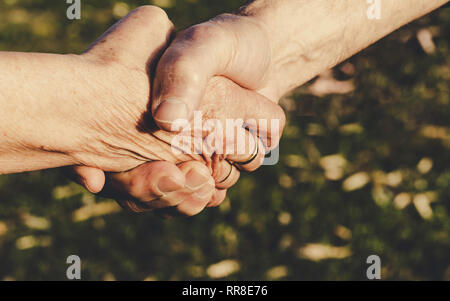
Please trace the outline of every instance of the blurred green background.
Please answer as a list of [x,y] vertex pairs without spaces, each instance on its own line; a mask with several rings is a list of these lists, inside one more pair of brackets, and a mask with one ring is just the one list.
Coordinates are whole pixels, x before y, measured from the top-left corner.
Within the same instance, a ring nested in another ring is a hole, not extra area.
[[[372,254],[380,255],[382,263],[382,279],[401,280],[450,280],[450,111],[449,100],[450,64],[450,10],[448,6],[407,26],[368,49],[297,90],[282,101],[289,120],[281,145],[281,159],[279,165],[263,168],[251,175],[244,175],[220,208],[209,209],[192,219],[162,220],[150,214],[136,215],[119,210],[114,202],[93,196],[69,181],[57,170],[0,177],[0,280],[65,280],[67,255],[78,254],[82,261],[82,280],[170,280],[211,279],[247,280],[366,280],[366,258]],[[239,7],[244,1],[226,0],[82,1],[82,20],[66,20],[67,5],[64,0],[0,0],[0,50],[79,53],[111,25],[136,6],[153,3],[164,8],[179,29]]]

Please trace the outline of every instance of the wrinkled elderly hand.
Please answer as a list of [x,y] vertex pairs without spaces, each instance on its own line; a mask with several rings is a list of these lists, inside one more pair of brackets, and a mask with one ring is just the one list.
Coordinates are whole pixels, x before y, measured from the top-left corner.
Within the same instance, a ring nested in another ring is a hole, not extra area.
[[241,86],[265,96],[274,102],[278,102],[279,98],[287,91],[280,91],[277,71],[274,64],[270,38],[263,24],[245,16],[222,14],[207,22],[193,26],[180,33],[162,56],[158,65],[154,84],[152,109],[156,123],[162,129],[171,131],[172,122],[181,118],[191,119],[194,111],[198,109],[202,102],[209,81],[215,76],[225,76]]
[[[91,47],[81,57],[97,67],[104,68],[105,72],[98,79],[108,89],[115,92],[102,105],[102,110],[108,114],[99,114],[94,126],[97,130],[101,142],[98,146],[105,149],[99,154],[98,149],[89,156],[80,156],[80,165],[74,169],[79,182],[93,192],[100,192],[103,188],[103,193],[116,199],[124,206],[134,211],[143,211],[155,209],[170,208],[177,212],[187,215],[195,215],[207,206],[217,206],[225,197],[225,190],[233,185],[239,177],[239,171],[231,163],[247,161],[253,154],[257,143],[262,151],[264,147],[256,136],[263,132],[270,139],[278,139],[284,124],[284,113],[280,108],[262,95],[242,87],[225,77],[217,76],[210,78],[198,106],[204,121],[214,119],[225,125],[227,119],[236,120],[242,119],[240,125],[250,127],[255,135],[239,126],[236,131],[244,137],[244,149],[240,152],[220,152],[216,149],[197,153],[177,153],[173,151],[172,143],[177,134],[170,134],[157,129],[148,111],[154,67],[162,52],[167,47],[173,32],[172,25],[163,11],[156,7],[146,6],[135,10],[108,31]],[[272,137],[268,128],[262,128],[251,121],[261,119],[277,119],[280,126]],[[264,152],[260,151],[256,159],[249,164],[240,165],[240,169],[251,171],[259,167],[264,157]],[[201,129],[201,139],[211,135],[212,129]],[[227,140],[227,136],[225,132],[223,148],[237,142]],[[186,81],[190,75],[186,74]],[[104,171],[108,171],[105,178]],[[99,99],[105,99],[104,95]]]

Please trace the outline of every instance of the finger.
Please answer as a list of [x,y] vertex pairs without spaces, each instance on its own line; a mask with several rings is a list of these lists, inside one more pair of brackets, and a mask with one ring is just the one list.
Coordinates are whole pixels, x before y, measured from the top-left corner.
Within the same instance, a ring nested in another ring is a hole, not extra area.
[[[186,173],[186,182],[194,181],[192,182],[196,184],[190,185],[197,187],[191,194],[186,195],[183,201],[173,208],[167,208],[164,210],[158,210],[158,214],[161,216],[166,217],[193,216],[199,213],[207,207],[216,206],[220,205],[223,201],[226,195],[226,190],[219,190],[214,188],[214,182],[211,177],[207,182],[197,179],[197,176],[194,176],[194,179],[190,179],[192,175],[190,171]],[[199,173],[207,172],[209,170],[203,165],[194,166],[195,169],[203,170]],[[198,162],[194,163],[188,162],[183,166],[187,171],[192,165],[190,164],[197,164]],[[223,166],[231,166],[228,162],[224,161]],[[235,183],[229,182],[229,184],[225,183],[223,184],[231,186]],[[203,185],[197,185],[203,182]],[[237,179],[233,182],[237,181]]]
[[214,183],[211,173],[210,169],[203,163],[196,161],[189,161],[179,164],[178,166],[181,171],[185,176],[186,180],[185,186],[192,191],[196,191],[204,186],[209,184]]
[[176,206],[176,211],[180,214],[186,216],[193,216],[198,214],[204,210],[210,201],[215,191],[214,186],[215,185],[211,185],[211,186],[203,188],[202,190],[209,189],[208,191],[204,191],[201,193],[204,197],[200,198],[200,197],[196,195],[192,195]]
[[[106,61],[126,60],[128,62],[135,62],[139,65],[147,61],[149,57],[159,57],[158,53],[161,53],[167,46],[173,35],[173,25],[163,10],[155,6],[146,5],[136,8],[106,31],[94,44],[90,46],[84,55],[99,57]],[[130,39],[130,32],[134,35]]]
[[75,167],[70,167],[65,170],[73,180],[81,185],[86,188],[90,192],[95,194],[101,192],[105,184],[105,175],[103,171],[99,169],[91,167],[81,166],[73,166]]
[[[191,173],[191,168],[200,170],[199,173],[207,173],[208,169],[203,165],[197,165],[197,163],[187,162],[183,164],[182,168],[186,170],[186,182],[193,182],[190,186],[198,187],[193,191],[189,188],[190,193],[184,195],[184,199],[176,207],[164,208],[156,210],[157,215],[166,218],[185,216],[192,216],[198,214],[207,207],[211,207],[210,205],[218,206],[222,202],[226,195],[226,190],[218,190],[214,188],[214,182],[212,177],[206,182],[199,180],[197,175]],[[203,182],[205,185],[198,185]]]
[[216,189],[211,201],[207,206],[208,207],[216,207],[221,205],[225,199],[226,197],[227,190],[224,190]]
[[233,149],[228,149],[231,143],[227,144],[227,148],[226,153],[227,160],[233,162],[238,169],[251,172],[259,168],[262,164],[264,160],[265,156],[265,148],[261,140],[257,137],[256,137],[248,131],[244,129],[239,129],[238,133],[242,138],[237,137],[235,140],[236,147]]
[[208,85],[202,107],[205,118],[220,120],[220,127],[224,133],[225,141],[233,141],[233,136],[235,128],[242,127],[246,128],[255,136],[259,137],[263,142],[265,150],[275,148],[278,144],[286,122],[286,117],[282,108],[265,97],[251,90],[245,89],[228,79],[221,77],[214,77]]
[[176,207],[176,211],[180,214],[186,216],[192,216],[201,212],[207,205],[211,201],[212,197],[215,192],[215,183],[209,169],[202,163],[194,161],[190,161],[179,165],[180,170],[185,174],[186,182],[185,186],[188,192],[182,202],[179,203]]
[[[214,182],[209,170],[205,165],[199,162],[195,161],[190,161],[178,164],[178,168],[185,178],[185,184],[183,188],[172,192],[165,195],[158,200],[157,199],[154,203],[157,208],[168,207],[173,207],[179,204],[194,194],[200,189]],[[160,203],[162,205],[156,205],[156,204]]]
[[[156,161],[144,164],[128,172],[112,174],[109,174],[105,188],[112,197],[121,199],[130,202],[139,204],[147,207],[144,209],[151,210],[156,206],[161,197],[184,188],[185,178],[181,170],[173,163],[162,161]],[[177,200],[164,200],[164,206],[174,206],[178,204]]]
[[236,167],[225,160],[223,160],[216,164],[216,165],[214,169],[214,176],[216,184],[216,188],[221,189],[227,189],[233,186],[238,181],[240,174],[239,170]]
[[247,18],[230,15],[222,15],[211,21],[191,27],[179,35],[163,55],[158,64],[154,85],[152,112],[156,122],[161,129],[171,131],[173,122],[179,119],[191,120],[193,111],[200,107],[208,82],[215,75],[224,75],[243,87],[255,90],[263,85],[270,63],[271,51],[265,33],[261,27]]
[[[169,208],[175,208],[180,204],[187,201],[194,201],[198,200],[201,202],[209,201],[213,193],[209,191],[214,188],[214,181],[207,167],[202,163],[195,161],[188,161],[178,165],[178,168],[185,178],[185,184],[183,188],[170,192],[161,196],[156,196],[150,201],[145,203],[144,206],[147,210],[152,210],[157,209],[158,212],[164,212],[159,209]],[[191,212],[182,212],[182,215],[187,215]],[[165,210],[163,215],[165,215],[170,211]]]

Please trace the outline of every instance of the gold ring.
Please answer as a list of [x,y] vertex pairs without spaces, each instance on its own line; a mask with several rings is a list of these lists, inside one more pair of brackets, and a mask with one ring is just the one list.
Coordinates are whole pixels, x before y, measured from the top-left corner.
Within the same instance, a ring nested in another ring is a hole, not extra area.
[[223,183],[231,176],[233,169],[233,165],[227,161],[228,162],[230,166],[230,170],[227,176],[220,182],[217,183],[219,184]]
[[251,157],[247,161],[243,162],[235,162],[233,163],[243,166],[241,165],[246,165],[250,163],[256,159],[259,153],[259,150],[258,143],[259,142],[255,141],[255,149]]

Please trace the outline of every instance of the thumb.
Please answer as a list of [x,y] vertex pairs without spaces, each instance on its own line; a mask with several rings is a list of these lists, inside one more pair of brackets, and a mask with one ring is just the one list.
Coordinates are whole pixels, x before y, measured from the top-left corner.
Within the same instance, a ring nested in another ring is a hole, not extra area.
[[[214,77],[207,86],[204,100],[201,108],[205,108],[205,115],[209,118],[214,118],[219,119],[222,123],[226,140],[233,140],[234,131],[233,126],[241,126],[260,139],[266,150],[275,148],[278,144],[286,123],[286,117],[282,108],[277,104],[259,93],[242,87],[229,79],[222,77]],[[249,149],[253,150],[253,146]],[[231,129],[231,136],[229,134]]]
[[178,119],[191,120],[194,111],[198,108],[204,95],[207,84],[213,76],[221,75],[226,77],[243,87],[253,90],[260,88],[264,85],[268,69],[270,64],[271,52],[267,37],[262,27],[247,17],[231,15],[222,15],[210,21],[190,28],[180,34],[162,56],[158,64],[154,83],[152,111],[155,120],[159,127],[170,132],[173,123]]
[[118,61],[127,62],[127,66],[133,63],[138,66],[142,66],[143,62],[149,63],[148,58],[158,58],[160,54],[167,46],[174,32],[172,23],[168,18],[167,14],[161,9],[155,6],[146,5],[136,8],[106,31],[100,38],[85,51],[84,56],[92,56],[105,62],[112,61]]
[[90,192],[95,194],[101,192],[105,184],[105,175],[103,171],[99,169],[93,167],[81,166],[75,166],[73,167],[68,167],[66,170],[68,175],[75,181],[84,187]]

